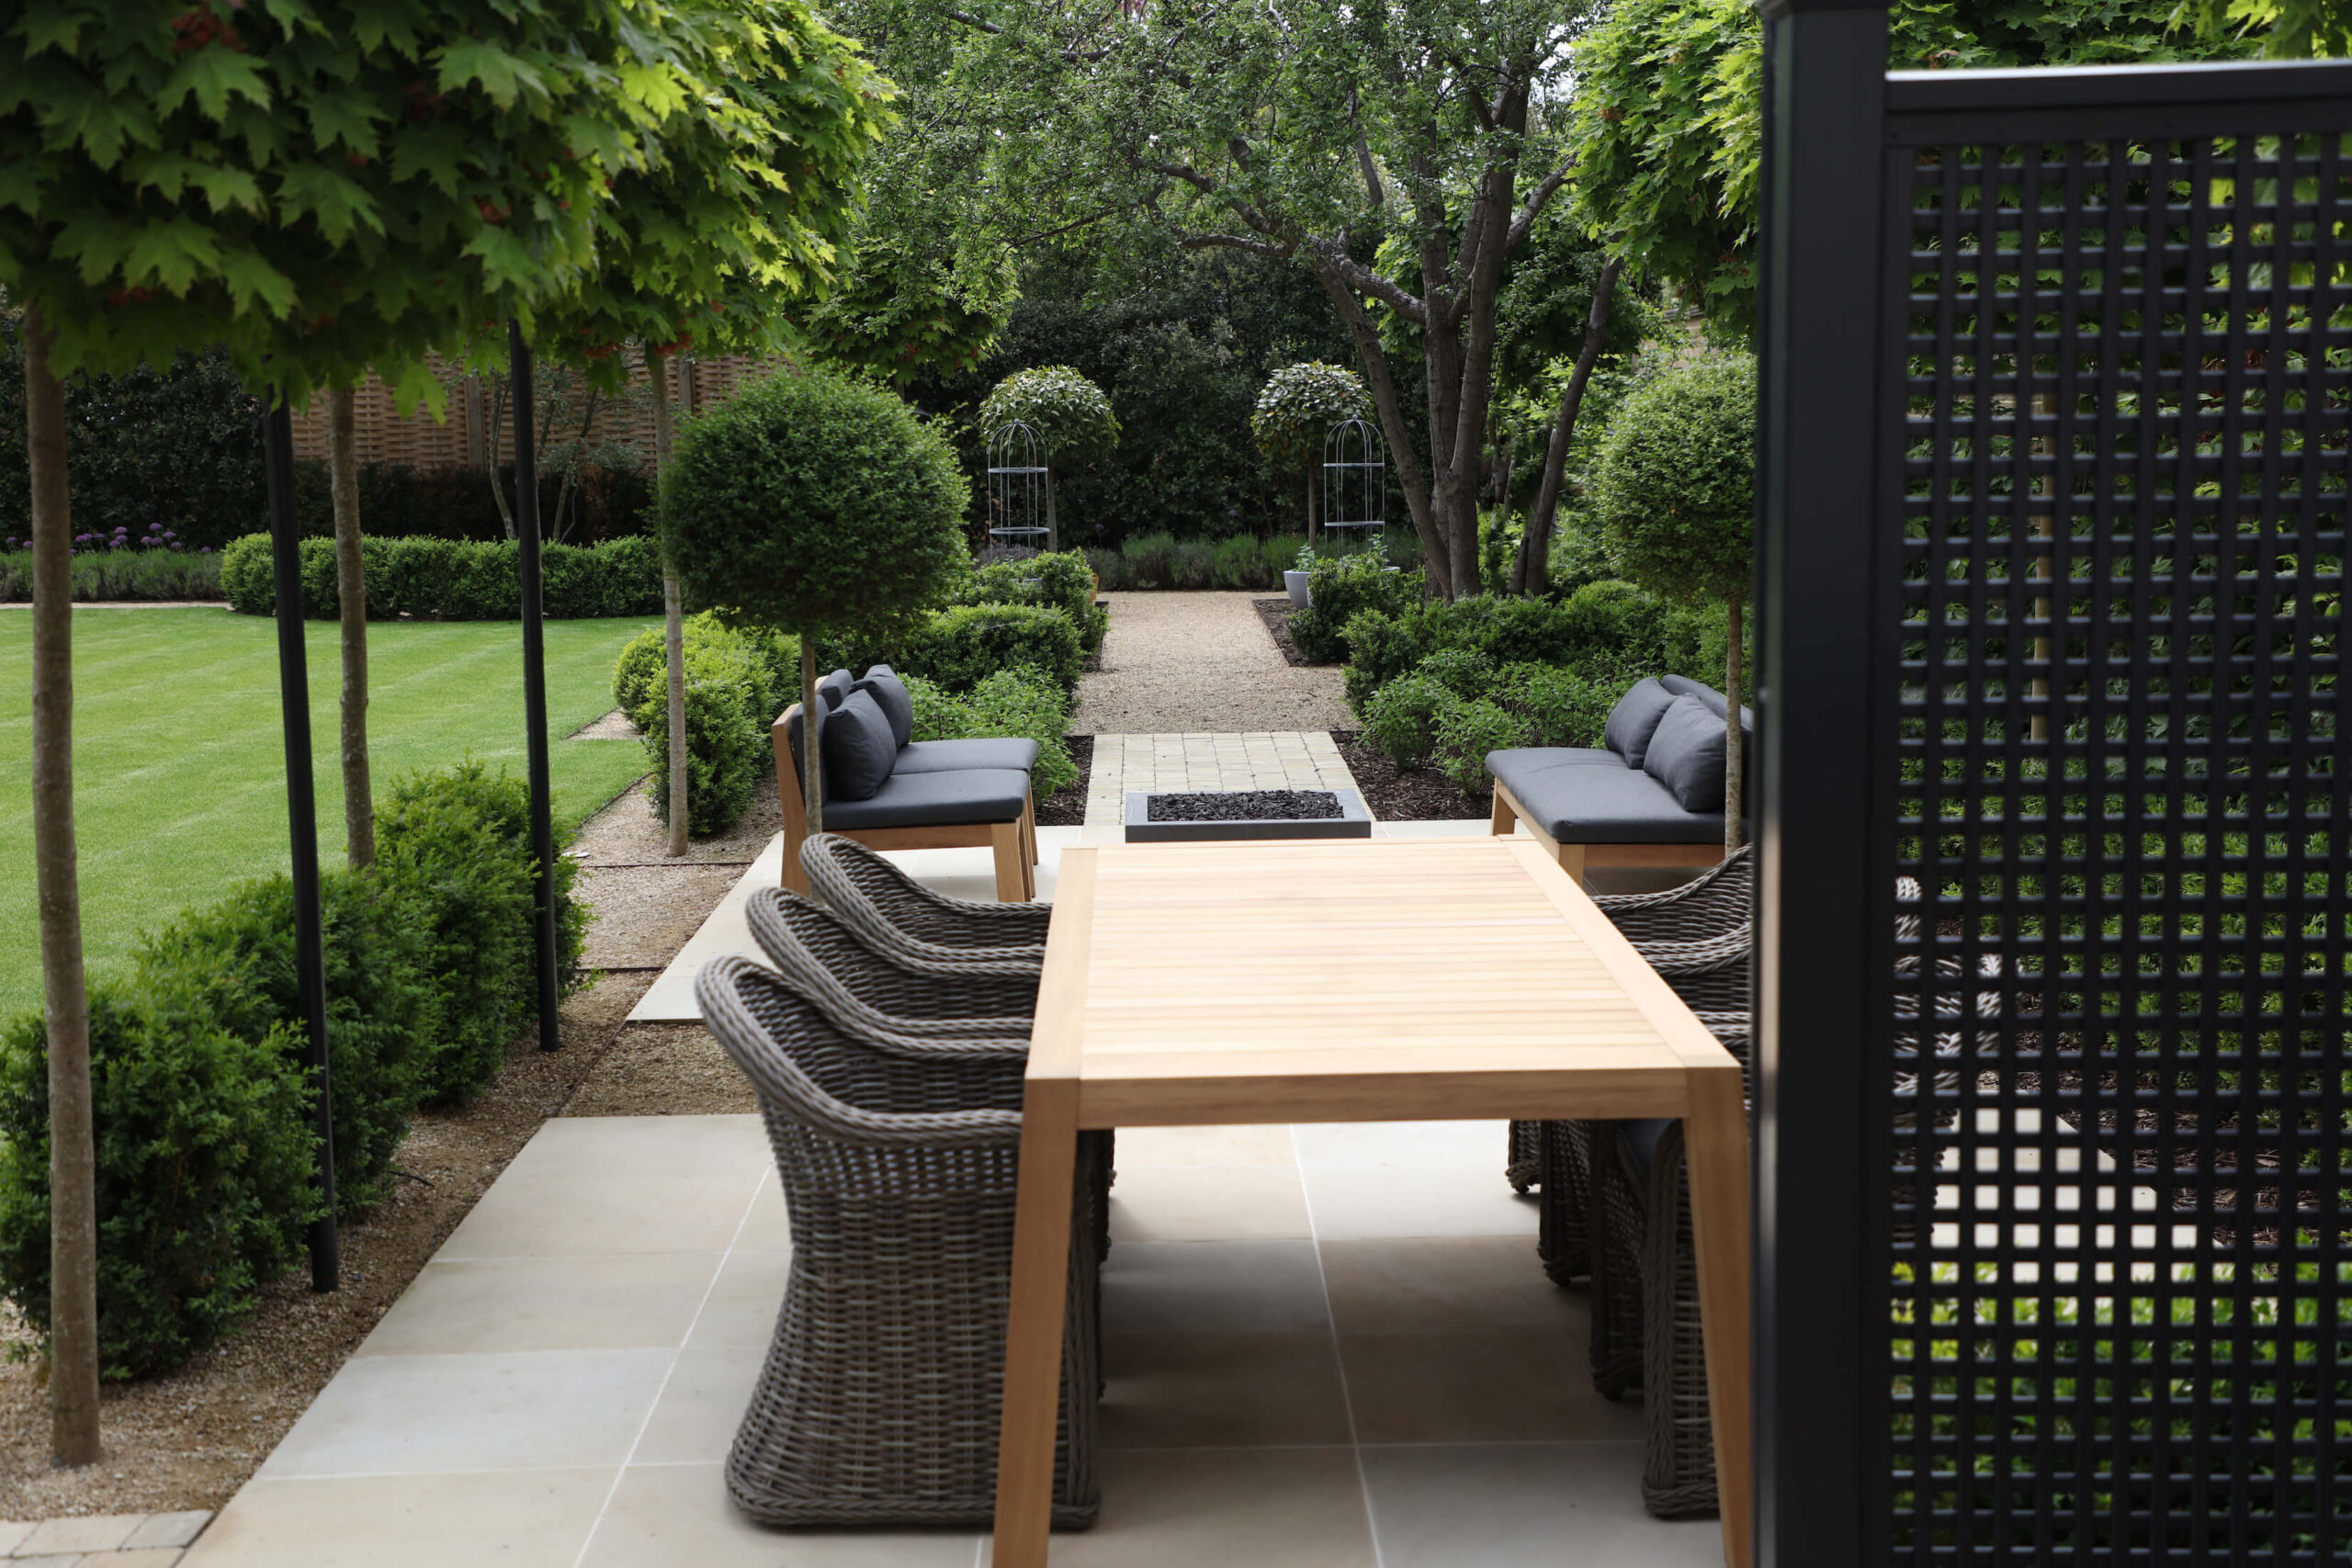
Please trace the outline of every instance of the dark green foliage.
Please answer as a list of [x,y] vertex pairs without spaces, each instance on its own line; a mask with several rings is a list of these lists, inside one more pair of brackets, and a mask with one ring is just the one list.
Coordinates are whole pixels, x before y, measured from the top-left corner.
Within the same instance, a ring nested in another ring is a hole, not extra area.
[[1067,751],[1068,705],[1064,693],[1049,680],[1028,669],[999,671],[963,694],[954,694],[919,675],[905,680],[914,705],[912,739],[924,740],[1018,736],[1037,741],[1040,752],[1033,775],[1035,795],[1040,799],[1075,782],[1080,772]]
[[1317,558],[1309,579],[1310,604],[1292,616],[1288,631],[1300,652],[1313,663],[1333,662],[1348,657],[1349,648],[1343,629],[1359,614],[1366,610],[1401,616],[1423,601],[1425,588],[1421,572],[1390,569],[1385,555],[1375,550]]
[[[101,981],[89,993],[89,1041],[96,1145],[100,1363],[106,1376],[120,1380],[170,1370],[216,1340],[252,1311],[259,1286],[287,1267],[315,1205],[307,1092],[283,1028],[248,1039],[221,1027],[186,984],[153,984],[133,991]],[[46,1334],[51,1300],[48,1067],[43,1018],[35,1011],[0,1030],[0,1287],[34,1328]]]
[[[728,626],[707,613],[686,618],[684,636],[690,834],[705,836],[730,828],[749,805],[760,776],[774,764],[770,726],[797,693],[797,641],[784,656],[788,661],[790,685],[781,688],[768,636]],[[644,733],[655,815],[666,824],[669,811],[668,696],[664,630],[650,627],[627,644],[616,668],[614,697]]]
[[1480,653],[1496,667],[1525,663],[1569,667],[1603,684],[1622,673],[1618,690],[1645,675],[1667,671],[1697,672],[1696,628],[1687,616],[1621,581],[1589,583],[1563,603],[1516,597],[1482,596],[1422,606],[1407,615],[1356,618],[1348,624],[1350,701],[1359,705],[1374,692],[1442,649],[1460,649]]
[[1427,761],[1435,748],[1439,716],[1459,703],[1459,695],[1435,679],[1408,674],[1382,686],[1359,706],[1366,737],[1385,755],[1402,768]]
[[1458,648],[1442,649],[1422,659],[1414,674],[1435,682],[1463,698],[1483,695],[1495,682],[1496,668],[1491,659],[1476,649]]
[[1483,760],[1489,751],[1530,745],[1529,727],[1524,720],[1493,702],[1481,698],[1456,703],[1438,713],[1433,761],[1439,769],[1467,794],[1481,791],[1492,782]]
[[[391,1156],[423,1093],[422,1077],[439,1022],[434,980],[424,972],[427,946],[405,908],[387,897],[368,875],[331,870],[322,874],[330,1067],[333,1081],[338,1213],[362,1214],[383,1198]],[[291,882],[284,875],[238,885],[217,904],[192,911],[143,938],[138,952],[137,989],[151,994],[193,992],[223,1029],[250,1043],[277,1040],[288,1053],[300,1052],[301,1026],[296,989]]]
[[1082,551],[1068,550],[1057,553],[1041,553],[1020,559],[995,562],[976,569],[968,581],[952,595],[950,602],[956,604],[1046,604],[1062,611],[1080,631],[1082,651],[1091,654],[1097,649],[1107,628],[1107,614],[1095,609],[1095,575]]
[[[418,1071],[419,1090],[427,1102],[466,1099],[488,1085],[504,1066],[510,1044],[537,1016],[535,857],[531,847],[528,791],[524,781],[469,758],[450,769],[411,773],[398,780],[378,804],[377,885],[418,942],[424,973],[437,994],[438,1029],[428,1040]],[[568,976],[576,972],[591,910],[571,894],[578,869],[559,840],[556,872],[560,969]]]
[[[519,545],[512,542],[471,542],[420,537],[369,537],[362,539],[369,619],[479,620],[514,619],[520,616]],[[658,615],[662,607],[661,564],[655,541],[640,535],[589,547],[546,545],[542,549],[544,613],[549,619]],[[236,539],[222,553],[219,578],[232,608],[249,615],[275,614],[270,536],[259,533]],[[300,547],[305,615],[312,619],[334,619],[339,615],[334,543],[329,538],[305,538]]]
[[[974,417],[980,400],[1003,376],[1032,366],[1069,365],[1104,390],[1123,433],[1115,453],[1090,467],[1057,476],[1063,542],[1112,550],[1139,533],[1222,536],[1303,530],[1303,490],[1294,470],[1272,470],[1255,447],[1249,423],[1257,394],[1273,367],[1305,357],[1354,366],[1354,353],[1326,297],[1301,268],[1232,252],[1159,255],[1138,275],[1077,251],[1043,255],[1031,251],[1019,298],[987,356],[969,372],[923,376],[910,385],[913,400],[957,431],[958,455],[977,495],[985,464]],[[1125,581],[1105,570],[1105,589],[1163,585]]]
[[1607,549],[1626,576],[1657,594],[1686,600],[1745,600],[1751,584],[1756,384],[1755,361],[1745,355],[1715,355],[1668,367],[1629,397],[1610,423],[1594,467],[1592,505]]
[[926,616],[895,637],[867,641],[829,640],[820,649],[820,668],[844,667],[860,673],[872,663],[888,663],[899,674],[922,676],[954,693],[967,692],[995,672],[1025,666],[1039,671],[1066,693],[1074,691],[1083,666],[1080,637],[1068,616],[1056,608],[1019,604],[958,605]]
[[690,602],[746,620],[801,632],[883,637],[947,594],[969,568],[961,531],[968,490],[946,444],[891,393],[828,373],[775,376],[752,384],[708,415],[685,421],[662,492],[662,541]]
[[1597,679],[1567,669],[1534,664],[1516,664],[1502,669],[1482,694],[1525,723],[1528,746],[1596,748],[1601,746],[1608,716],[1633,679],[1619,680],[1612,671]]
[[[71,558],[72,596],[75,601],[172,600],[216,600],[223,597],[220,586],[221,556],[173,548],[130,548],[94,550]],[[31,596],[32,552],[10,549],[0,555],[0,603],[28,603]]]

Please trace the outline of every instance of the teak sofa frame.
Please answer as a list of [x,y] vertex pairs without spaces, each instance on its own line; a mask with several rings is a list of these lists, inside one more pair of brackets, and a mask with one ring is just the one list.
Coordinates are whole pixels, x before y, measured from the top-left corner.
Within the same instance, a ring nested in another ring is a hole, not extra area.
[[1563,843],[1553,838],[1498,780],[1494,787],[1490,829],[1493,835],[1508,837],[1521,821],[1543,848],[1581,887],[1589,869],[1710,867],[1724,857],[1721,843]]
[[[985,846],[993,850],[997,897],[1003,902],[1025,902],[1035,898],[1035,867],[1038,857],[1034,795],[1024,799],[1021,815],[1015,821],[830,830],[877,851]],[[793,704],[771,727],[785,826],[782,886],[805,897],[809,889],[800,861],[800,848],[808,832],[802,781],[788,740],[787,723],[801,713],[800,704]]]

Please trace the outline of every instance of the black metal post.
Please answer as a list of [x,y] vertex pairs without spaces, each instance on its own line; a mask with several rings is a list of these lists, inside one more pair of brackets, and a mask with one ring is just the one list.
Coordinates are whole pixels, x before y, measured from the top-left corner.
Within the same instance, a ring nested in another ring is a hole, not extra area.
[[1868,1204],[1866,1105],[1872,1104],[1866,1008],[1867,916],[1876,830],[1869,760],[1870,715],[1892,672],[1873,637],[1871,611],[1878,571],[1871,523],[1881,510],[1875,442],[1885,395],[1877,384],[1887,19],[1883,0],[1763,0],[1767,22],[1758,544],[1758,880],[1757,1211],[1753,1394],[1759,1568],[1809,1568],[1871,1562],[1884,1528],[1867,1517],[1871,1473],[1883,1469],[1884,1366],[1870,1384],[1868,1314],[1884,1309],[1884,1266],[1871,1278],[1864,1259],[1883,1257],[1884,1219]]
[[265,436],[267,502],[272,545],[294,908],[298,997],[306,1033],[306,1060],[311,1076],[322,1213],[307,1232],[314,1292],[334,1292],[339,1285],[339,1244],[336,1220],[332,1088],[323,975],[323,941],[307,676],[307,660],[290,410],[279,400],[266,416]]
[[560,976],[544,652],[541,550],[536,475],[532,356],[518,323],[510,321],[510,364],[514,392],[516,517],[520,546],[520,579],[528,780],[533,842],[537,865],[537,892],[539,1040],[542,1050],[559,1049]]

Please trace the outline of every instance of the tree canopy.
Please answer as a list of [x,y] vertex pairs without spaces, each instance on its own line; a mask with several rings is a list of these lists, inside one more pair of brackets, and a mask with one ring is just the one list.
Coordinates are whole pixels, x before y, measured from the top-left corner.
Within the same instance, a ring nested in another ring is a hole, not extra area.
[[1626,579],[1674,599],[1745,600],[1751,579],[1756,384],[1755,361],[1746,354],[1706,355],[1667,367],[1624,400],[1602,437],[1593,477],[1593,508],[1607,550]]
[[1117,445],[1122,431],[1107,398],[1091,380],[1069,367],[1056,366],[1023,370],[1004,378],[981,403],[978,418],[984,437],[991,440],[1016,423],[1027,425],[1056,465],[1080,463],[1104,457]]
[[[1585,231],[1674,286],[1702,311],[1718,341],[1745,342],[1753,321],[1761,129],[1761,22],[1750,0],[1623,0],[1576,47],[1577,94],[1570,106],[1568,136],[1577,164],[1572,211]],[[1898,0],[1890,13],[1890,68],[2022,66],[2146,62],[2246,53],[2251,46],[2218,32],[2196,34],[2174,26],[2175,0],[2054,0],[2051,5],[2021,8],[1997,0]],[[2202,0],[2213,6],[2273,4],[2277,0]]]
[[1273,373],[1260,393],[1251,418],[1252,432],[1261,451],[1273,461],[1295,467],[1318,460],[1329,431],[1340,422],[1374,413],[1361,378],[1346,368],[1316,360],[1282,367]]

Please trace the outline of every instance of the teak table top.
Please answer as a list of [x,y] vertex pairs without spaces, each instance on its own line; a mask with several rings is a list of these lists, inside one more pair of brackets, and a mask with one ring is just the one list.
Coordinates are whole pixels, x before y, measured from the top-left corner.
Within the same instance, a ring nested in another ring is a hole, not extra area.
[[1551,856],[1532,840],[1488,839],[1128,844],[1066,849],[1044,963],[1025,1082],[994,1543],[997,1568],[1043,1568],[1047,1553],[1076,1137],[1080,1128],[1164,1124],[1490,1118],[1682,1118],[1727,1565],[1749,1562],[1747,1375],[1747,1138],[1739,1066]]
[[1566,874],[1532,842],[1484,838],[1446,840],[1306,841],[1119,845],[1066,850],[1028,1076],[1077,1078],[1080,1126],[1334,1120],[1681,1116],[1686,1070],[1737,1066]]

